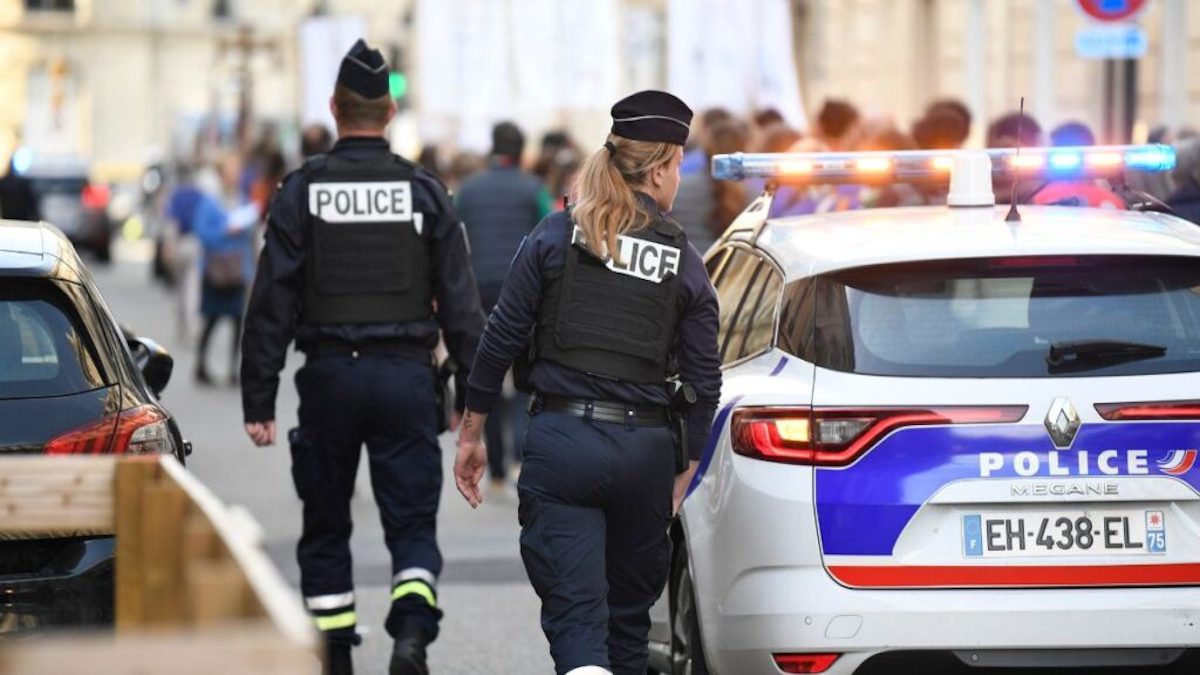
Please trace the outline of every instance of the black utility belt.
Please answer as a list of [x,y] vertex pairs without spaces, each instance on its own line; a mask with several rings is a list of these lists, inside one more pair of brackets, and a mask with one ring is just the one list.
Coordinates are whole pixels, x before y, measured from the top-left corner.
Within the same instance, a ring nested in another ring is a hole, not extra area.
[[618,402],[573,398],[536,393],[531,402],[531,411],[536,412],[546,412],[567,414],[589,420],[637,426],[666,426],[668,422],[667,408],[663,406],[643,405],[635,405]]
[[349,355],[355,358],[367,355],[396,355],[423,362],[431,360],[431,350],[423,346],[409,342],[394,340],[376,340],[359,343],[354,343],[341,340],[320,340],[304,346],[303,350],[308,358],[342,355]]

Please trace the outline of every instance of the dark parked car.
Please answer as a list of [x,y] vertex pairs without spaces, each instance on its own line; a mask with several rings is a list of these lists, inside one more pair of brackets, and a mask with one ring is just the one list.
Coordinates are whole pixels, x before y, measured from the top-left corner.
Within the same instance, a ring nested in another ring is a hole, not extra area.
[[107,212],[112,192],[107,185],[89,181],[87,164],[81,161],[57,160],[34,161],[25,177],[31,181],[41,218],[59,228],[75,246],[91,251],[102,262],[110,261],[112,236],[114,225]]
[[[184,461],[189,448],[180,435],[176,421],[157,399],[171,375],[172,357],[151,340],[133,336],[116,323],[75,250],[62,232],[48,224],[0,220],[0,454],[171,454]],[[114,541],[111,536],[0,541],[0,634],[34,628],[109,623],[112,618],[112,580]]]

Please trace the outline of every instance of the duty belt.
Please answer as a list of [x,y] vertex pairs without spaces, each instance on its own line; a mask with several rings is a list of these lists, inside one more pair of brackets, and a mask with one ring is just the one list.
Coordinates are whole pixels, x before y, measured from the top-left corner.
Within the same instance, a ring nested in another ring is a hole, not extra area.
[[668,422],[666,406],[636,405],[618,402],[573,398],[536,393],[531,401],[531,410],[566,414],[586,419],[637,426],[666,426]]
[[314,358],[335,355],[349,355],[355,358],[364,355],[397,355],[421,362],[430,361],[431,350],[418,344],[399,340],[372,340],[361,343],[356,343],[335,339],[322,339],[306,345],[303,350],[308,358]]

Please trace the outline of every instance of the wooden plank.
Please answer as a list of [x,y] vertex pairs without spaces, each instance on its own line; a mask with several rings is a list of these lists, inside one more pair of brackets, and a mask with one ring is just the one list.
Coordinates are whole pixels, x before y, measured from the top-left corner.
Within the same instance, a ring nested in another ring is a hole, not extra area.
[[91,675],[143,675],[149,673],[169,673],[175,675],[319,675],[320,668],[315,645],[300,646],[282,639],[270,623],[264,620],[238,623],[206,631],[157,631],[152,634],[138,633],[123,633],[116,636],[77,636],[6,643],[0,651],[0,675],[56,675],[85,672]]
[[142,535],[142,486],[161,472],[156,457],[126,458],[117,464],[115,478],[115,524],[116,538],[115,602],[116,626],[119,632],[138,628],[145,622],[145,595],[143,586]]
[[113,457],[87,456],[15,456],[0,458],[0,538],[32,538],[40,536],[70,536],[78,534],[111,534],[114,530],[113,489],[115,462]]
[[143,616],[147,626],[177,625],[183,621],[183,593],[182,589],[183,567],[182,553],[183,533],[181,528],[188,503],[186,494],[170,480],[157,480],[142,486],[141,554],[143,599]]
[[265,613],[287,640],[300,644],[313,644],[316,640],[315,629],[296,592],[281,576],[261,547],[262,530],[245,509],[225,507],[210,490],[171,457],[164,457],[161,461],[164,473],[184,489],[193,504],[213,526],[230,555],[245,576],[252,599],[247,604],[251,609]]
[[250,593],[246,580],[232,558],[193,561],[188,567],[186,579],[188,603],[187,612],[188,619],[197,627],[215,626],[231,620],[245,617],[246,598]]

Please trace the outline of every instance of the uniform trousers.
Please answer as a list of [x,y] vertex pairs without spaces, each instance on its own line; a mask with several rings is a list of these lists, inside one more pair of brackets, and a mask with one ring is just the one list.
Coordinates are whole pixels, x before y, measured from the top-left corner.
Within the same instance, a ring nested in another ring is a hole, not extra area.
[[290,433],[293,479],[303,505],[303,532],[297,548],[303,596],[320,629],[331,643],[357,643],[350,537],[352,529],[350,502],[363,444],[367,449],[372,487],[392,561],[391,608],[385,626],[393,637],[414,624],[433,640],[442,613],[437,608],[436,585],[443,561],[436,540],[436,518],[443,478],[434,397],[434,375],[430,365],[399,354],[346,353],[310,357],[295,376],[300,399],[299,426]]
[[671,520],[674,465],[671,434],[666,426],[637,426],[592,420],[559,413],[537,412],[529,419],[524,448],[524,463],[518,482],[521,555],[532,585],[542,601],[541,622],[559,675],[586,665],[606,667],[618,675],[644,675],[647,671],[649,610],[661,594],[667,581],[671,554],[668,528]]

